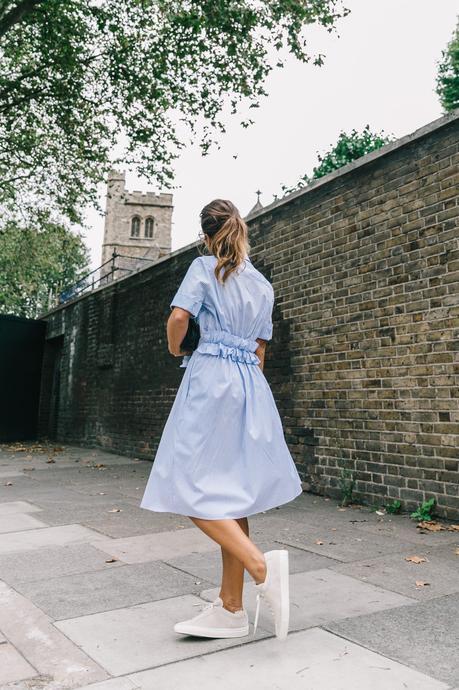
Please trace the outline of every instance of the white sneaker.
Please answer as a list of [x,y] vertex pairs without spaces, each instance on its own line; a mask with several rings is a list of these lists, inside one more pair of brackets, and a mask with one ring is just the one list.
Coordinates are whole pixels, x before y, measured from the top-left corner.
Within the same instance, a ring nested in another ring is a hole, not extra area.
[[264,554],[266,560],[267,570],[265,582],[255,585],[255,589],[257,593],[257,602],[253,633],[255,636],[258,621],[260,602],[261,598],[265,599],[274,617],[275,629],[276,636],[280,639],[286,639],[288,633],[290,604],[289,601],[289,572],[288,551],[285,549],[267,551]]
[[174,631],[178,633],[203,637],[218,638],[232,638],[246,636],[249,632],[248,616],[246,610],[240,610],[233,613],[223,607],[223,602],[219,596],[215,601],[206,605],[198,615],[191,619],[174,624]]

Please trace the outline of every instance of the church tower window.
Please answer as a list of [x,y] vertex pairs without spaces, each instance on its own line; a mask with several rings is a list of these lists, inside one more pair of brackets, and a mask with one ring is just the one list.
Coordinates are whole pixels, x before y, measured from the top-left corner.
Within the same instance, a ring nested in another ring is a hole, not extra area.
[[145,221],[145,237],[148,238],[153,238],[154,226],[154,220],[152,217],[148,217]]
[[138,216],[134,216],[131,221],[131,237],[140,237],[140,217]]

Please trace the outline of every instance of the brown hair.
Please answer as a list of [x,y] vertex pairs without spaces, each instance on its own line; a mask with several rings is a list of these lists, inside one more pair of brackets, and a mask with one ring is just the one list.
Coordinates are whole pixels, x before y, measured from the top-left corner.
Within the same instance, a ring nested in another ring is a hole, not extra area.
[[[248,234],[247,226],[235,205],[229,200],[216,199],[205,206],[200,213],[202,231],[210,238],[210,250],[217,259],[217,263],[214,271],[217,280],[223,284],[229,276],[243,261],[249,251]],[[222,267],[224,271],[222,278],[219,277]]]

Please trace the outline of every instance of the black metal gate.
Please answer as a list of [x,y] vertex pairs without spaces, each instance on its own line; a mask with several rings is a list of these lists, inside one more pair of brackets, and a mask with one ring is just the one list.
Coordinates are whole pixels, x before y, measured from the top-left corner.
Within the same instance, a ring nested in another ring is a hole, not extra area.
[[46,325],[45,321],[30,319],[9,315],[0,315],[0,441],[28,440],[35,439],[37,435],[38,412],[43,354]]

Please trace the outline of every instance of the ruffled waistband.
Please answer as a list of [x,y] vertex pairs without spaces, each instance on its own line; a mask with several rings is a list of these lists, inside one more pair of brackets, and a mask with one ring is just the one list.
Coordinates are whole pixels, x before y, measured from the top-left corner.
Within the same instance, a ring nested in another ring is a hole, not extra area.
[[[260,360],[255,352],[259,345],[257,341],[239,336],[223,330],[211,330],[202,333],[196,349],[198,352],[231,359],[232,361],[250,364],[259,364]],[[190,358],[193,355],[184,355],[181,367],[186,367]]]

